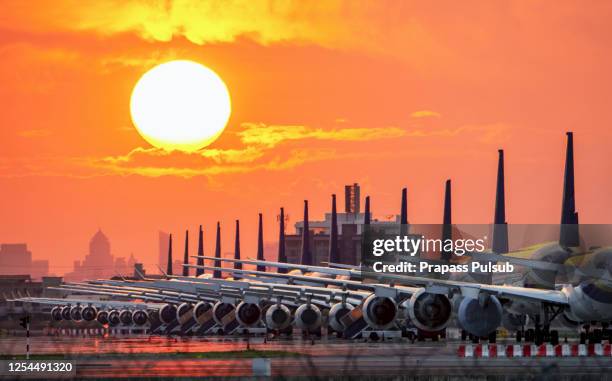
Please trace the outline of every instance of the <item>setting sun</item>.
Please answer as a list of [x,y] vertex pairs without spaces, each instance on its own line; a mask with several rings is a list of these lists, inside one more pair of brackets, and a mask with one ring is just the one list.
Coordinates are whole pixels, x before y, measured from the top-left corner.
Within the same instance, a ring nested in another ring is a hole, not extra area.
[[130,109],[133,122],[140,134],[153,146],[169,150],[195,151],[207,146],[217,139],[224,129],[231,113],[231,103],[229,93],[225,84],[215,72],[200,64],[192,61],[181,60],[167,62],[154,67],[143,75],[134,88],[131,96]]

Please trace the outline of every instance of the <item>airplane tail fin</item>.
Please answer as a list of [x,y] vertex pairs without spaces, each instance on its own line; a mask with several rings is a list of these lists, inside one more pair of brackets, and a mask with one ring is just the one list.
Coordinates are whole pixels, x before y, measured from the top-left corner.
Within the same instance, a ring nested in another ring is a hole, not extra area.
[[497,254],[509,253],[509,246],[508,229],[505,214],[505,185],[504,162],[504,151],[500,149],[498,152],[499,156],[498,161],[497,184],[496,188],[495,209],[493,232],[492,251]]
[[[447,240],[452,240],[452,224],[451,201],[451,180],[447,179],[445,185],[444,208],[442,231],[442,242],[447,242]],[[448,262],[450,261],[452,255],[452,251],[442,250],[441,255],[441,260]]]
[[565,168],[564,176],[561,220],[560,235],[559,242],[561,246],[568,247],[576,247],[580,245],[578,213],[576,212],[575,199],[574,166],[573,133],[567,132],[567,142]]
[[336,208],[336,196],[334,193],[332,196],[331,227],[330,225],[329,253],[329,262],[340,262],[339,254],[338,237],[337,209]]

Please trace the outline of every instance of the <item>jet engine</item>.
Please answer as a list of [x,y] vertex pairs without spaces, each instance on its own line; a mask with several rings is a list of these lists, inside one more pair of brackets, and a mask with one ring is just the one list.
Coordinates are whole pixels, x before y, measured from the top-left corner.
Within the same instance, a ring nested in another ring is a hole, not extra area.
[[109,324],[109,312],[107,311],[99,311],[96,317],[97,322],[103,325]]
[[342,323],[340,319],[353,310],[354,306],[350,304],[346,303],[335,303],[331,308],[329,312],[328,325],[334,330],[338,332],[343,332],[346,327]]
[[61,308],[61,315],[63,320],[71,320],[71,316],[70,312],[71,310],[71,306],[65,306]]
[[165,324],[169,324],[175,320],[176,319],[177,307],[171,304],[165,304],[159,311],[159,318],[161,322]]
[[452,306],[447,296],[440,294],[433,294],[422,289],[417,292],[407,301],[403,303],[408,312],[411,322],[420,330],[428,332],[436,332],[445,328],[450,321],[452,313]]
[[576,287],[568,286],[562,289],[568,298],[569,309],[563,311],[567,319],[576,322],[586,322],[590,321],[607,322],[612,320],[612,286],[607,282],[603,280],[588,280],[581,283]]
[[[542,247],[535,251],[530,259],[553,264],[563,264],[570,256],[570,252],[557,243],[553,243]],[[525,286],[547,289],[554,289],[557,275],[557,270],[548,270],[531,268],[526,272]]]
[[119,325],[121,322],[120,318],[119,311],[115,310],[111,310],[108,314],[108,323],[110,327],[114,327]]
[[79,305],[77,305],[70,308],[70,315],[71,319],[75,321],[79,321],[82,320],[82,307]]
[[144,310],[135,310],[132,314],[132,320],[136,326],[142,326],[147,323],[149,318],[148,313]]
[[178,321],[180,325],[186,324],[193,316],[192,309],[193,311],[193,305],[189,303],[183,303],[178,306],[178,307],[176,311],[176,318]]
[[50,312],[52,319],[56,321],[61,321],[62,319],[61,307],[57,306],[56,306],[52,308]]
[[123,325],[127,326],[132,324],[133,323],[132,316],[132,312],[129,310],[122,310],[119,315],[120,320]]
[[586,276],[579,278],[577,283],[587,281],[593,278],[601,278],[606,270],[612,275],[612,247],[606,247],[595,250],[591,255],[585,255],[585,260],[579,264],[580,269],[586,272],[590,277]]
[[282,330],[290,326],[292,319],[291,313],[288,307],[282,304],[274,304],[267,309],[265,316],[265,322],[268,329],[275,330]]
[[566,329],[575,331],[579,329],[581,326],[580,322],[579,322],[572,320],[571,314],[570,313],[569,315],[567,311],[565,311],[556,319],[556,323],[557,323],[562,327]]
[[201,301],[196,304],[192,311],[193,317],[198,324],[203,324],[207,321],[212,317],[212,310],[213,306],[209,302]]
[[387,329],[393,325],[398,314],[398,307],[396,302],[392,298],[383,296],[377,296],[374,294],[368,297],[365,301],[362,308],[363,312],[363,317],[370,328],[377,329]]
[[262,313],[261,308],[255,303],[249,303],[242,301],[236,308],[236,319],[242,327],[251,327],[256,326],[260,322]]
[[83,308],[81,312],[81,315],[84,321],[92,321],[96,319],[98,311],[95,307],[90,305]]
[[309,331],[314,330],[320,327],[322,322],[322,315],[320,309],[316,306],[312,304],[303,304],[297,308],[295,312],[295,324],[298,328]]
[[500,301],[494,296],[482,293],[476,298],[472,298],[464,297],[460,304],[457,315],[459,323],[464,330],[475,336],[482,337],[487,336],[498,328],[502,322],[503,311]]
[[[213,318],[218,325],[225,326],[232,318],[233,320],[235,307],[233,304],[220,301],[214,305],[213,310]],[[230,318],[228,318],[228,314]]]

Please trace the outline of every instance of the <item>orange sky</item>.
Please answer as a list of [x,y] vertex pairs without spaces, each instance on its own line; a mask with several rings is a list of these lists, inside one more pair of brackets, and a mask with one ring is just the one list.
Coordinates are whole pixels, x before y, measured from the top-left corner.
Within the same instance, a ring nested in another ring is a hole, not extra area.
[[[157,230],[181,233],[204,224],[207,252],[212,252],[214,223],[219,219],[223,225],[223,251],[232,251],[233,219],[241,218],[244,254],[253,256],[258,211],[264,213],[266,241],[277,238],[276,213],[281,205],[289,212],[291,225],[301,217],[302,199],[310,199],[312,219],[328,210],[332,191],[341,194],[344,183],[360,182],[363,194],[371,194],[374,217],[398,212],[401,186],[409,187],[409,221],[416,223],[436,223],[441,221],[444,178],[453,178],[454,221],[464,223],[489,223],[492,219],[497,148],[506,149],[508,221],[512,223],[558,223],[566,130],[575,131],[577,204],[582,223],[610,223],[612,170],[610,155],[612,144],[612,52],[610,46],[612,3],[569,1],[365,2],[215,1],[100,1],[84,3],[77,1],[11,1],[0,4],[0,190],[0,242],[28,242],[35,259],[50,258],[52,272],[71,271],[73,260],[84,257],[89,239],[100,226],[111,239],[113,255],[126,257],[131,252],[150,267],[157,261]],[[228,85],[234,108],[226,131],[217,142],[198,153],[165,152],[149,147],[132,126],[129,113],[129,95],[136,81],[148,68],[171,59],[193,59],[215,70]]]

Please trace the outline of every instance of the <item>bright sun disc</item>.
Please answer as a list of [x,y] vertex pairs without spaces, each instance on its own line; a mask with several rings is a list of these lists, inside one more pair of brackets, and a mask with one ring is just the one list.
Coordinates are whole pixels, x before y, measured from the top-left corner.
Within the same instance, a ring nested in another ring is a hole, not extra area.
[[132,120],[140,134],[153,146],[170,150],[195,151],[207,146],[217,139],[227,124],[231,111],[231,103],[229,93],[225,84],[215,72],[202,65],[192,61],[180,60],[161,64],[147,71],[136,84],[131,95],[130,108]]

